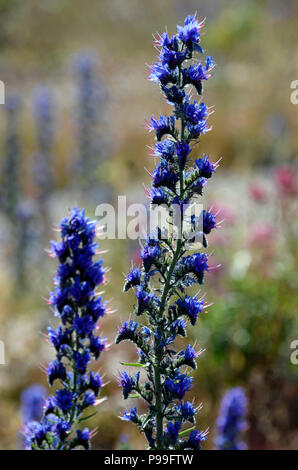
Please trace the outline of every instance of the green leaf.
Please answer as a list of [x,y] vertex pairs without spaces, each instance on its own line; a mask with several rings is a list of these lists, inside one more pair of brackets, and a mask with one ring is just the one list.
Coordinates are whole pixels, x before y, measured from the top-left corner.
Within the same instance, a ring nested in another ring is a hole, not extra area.
[[121,362],[121,365],[133,367],[139,367],[146,368],[148,364],[144,364],[146,365],[139,363],[125,363]]
[[181,437],[189,432],[190,432],[195,429],[195,426],[192,427],[187,429],[179,433],[179,437]]
[[141,395],[139,394],[135,394],[133,395],[129,395],[128,398],[141,398]]
[[78,422],[82,422],[92,417],[97,414],[97,411],[95,411],[95,412],[85,417],[80,418],[78,421]]

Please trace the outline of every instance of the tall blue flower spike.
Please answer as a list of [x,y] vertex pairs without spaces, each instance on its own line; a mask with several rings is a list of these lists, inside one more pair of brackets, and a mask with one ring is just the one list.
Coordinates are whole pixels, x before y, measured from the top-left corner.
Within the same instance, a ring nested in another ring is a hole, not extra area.
[[2,199],[1,204],[9,217],[13,220],[18,202],[19,203],[21,196],[21,149],[19,131],[19,124],[20,112],[22,104],[19,95],[11,93],[6,96],[5,108],[7,125],[6,123],[5,155],[2,171],[3,176],[2,179],[1,197]]
[[[187,255],[187,240],[181,236],[176,238],[172,234],[165,238],[160,228],[149,234],[141,254],[142,267],[133,267],[127,276],[124,290],[134,289],[137,301],[135,312],[137,316],[146,314],[146,327],[133,320],[122,324],[116,338],[116,343],[126,340],[132,341],[136,346],[139,358],[139,363],[129,365],[141,368],[135,376],[122,371],[119,382],[122,387],[124,399],[131,397],[143,399],[147,405],[147,413],[140,414],[135,406],[124,413],[121,419],[135,423],[147,439],[150,449],[160,450],[165,449],[179,450],[190,449],[199,450],[207,434],[194,428],[198,408],[184,397],[191,388],[193,380],[188,370],[196,368],[196,359],[202,351],[197,351],[189,344],[185,350],[178,351],[172,346],[177,336],[186,336],[187,321],[194,326],[206,305],[202,297],[186,295],[185,291],[190,286],[203,283],[205,272],[209,270],[208,255],[204,252],[193,252]],[[195,163],[191,165],[190,158],[193,146],[201,136],[210,130],[207,121],[210,110],[203,101],[192,99],[189,90],[201,95],[203,91],[202,83],[210,78],[213,62],[209,55],[201,62],[196,59],[197,53],[204,54],[200,44],[200,31],[205,24],[194,16],[187,16],[183,26],[178,26],[176,34],[169,37],[166,32],[156,38],[155,44],[159,52],[159,62],[151,66],[150,79],[158,84],[167,101],[173,108],[172,116],[152,117],[148,124],[149,131],[155,132],[156,142],[153,156],[161,158],[152,174],[151,203],[171,207],[175,205],[181,210],[181,229],[185,218],[184,205],[190,205],[202,191],[208,180],[216,170],[218,163],[212,163],[208,156],[195,159]],[[204,210],[200,226],[204,250],[207,246],[206,236],[217,226],[214,214]],[[196,218],[191,217],[191,225],[194,233],[199,230]]]
[[54,135],[54,112],[53,99],[51,91],[48,87],[42,86],[38,86],[33,91],[33,114],[35,119],[37,147],[37,152],[34,156],[33,181],[37,188],[37,197],[39,201],[41,212],[47,211],[46,205],[53,191],[54,187],[53,153]]
[[69,450],[82,447],[86,450],[90,448],[90,439],[92,435],[88,429],[75,429],[82,420],[82,414],[87,408],[94,407],[99,403],[98,396],[103,384],[101,376],[88,369],[92,359],[97,360],[103,351],[107,348],[106,339],[101,337],[96,334],[98,328],[97,323],[104,315],[106,311],[105,304],[96,292],[97,286],[103,283],[105,271],[102,265],[102,260],[93,260],[98,248],[95,242],[95,223],[85,216],[84,211],[74,208],[68,216],[60,222],[61,242],[51,242],[51,254],[60,262],[55,279],[55,289],[50,294],[49,302],[52,306],[55,315],[61,321],[57,329],[48,327],[48,340],[55,349],[56,357],[48,366],[46,371],[49,385],[52,386],[59,382],[60,386],[53,396],[48,397],[45,404],[43,418],[39,423],[28,423],[25,430],[28,449],[55,450]]
[[246,419],[248,402],[244,389],[240,387],[236,387],[227,391],[222,400],[219,413],[216,424],[216,430],[215,445],[218,450],[243,450],[247,448],[245,444],[241,439],[241,435],[247,426]]
[[80,183],[84,194],[96,191],[96,187],[98,184],[98,169],[106,151],[107,142],[101,132],[100,127],[102,123],[104,115],[104,98],[105,90],[102,81],[96,79],[96,71],[98,63],[96,57],[91,53],[83,52],[76,55],[74,63],[74,71],[78,89],[77,96],[77,103],[78,153],[77,170],[80,175]]

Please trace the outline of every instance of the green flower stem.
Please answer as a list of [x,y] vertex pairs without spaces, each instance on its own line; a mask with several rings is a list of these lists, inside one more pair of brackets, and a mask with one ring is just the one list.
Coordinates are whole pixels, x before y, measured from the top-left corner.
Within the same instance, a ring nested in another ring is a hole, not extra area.
[[[156,400],[155,404],[156,410],[156,444],[157,450],[162,450],[163,446],[162,440],[163,436],[163,422],[162,399],[162,389],[160,367],[160,359],[161,361],[159,344],[157,344],[154,370],[155,386]],[[171,281],[174,269],[181,254],[181,250],[183,246],[182,238],[183,226],[183,212],[182,210],[181,220],[180,235],[168,273],[165,284],[161,301],[161,305],[159,310],[158,319],[159,321],[163,316],[167,298],[171,285]],[[183,171],[180,171],[180,199],[184,192],[184,175]],[[181,142],[184,138],[184,120],[181,118]]]

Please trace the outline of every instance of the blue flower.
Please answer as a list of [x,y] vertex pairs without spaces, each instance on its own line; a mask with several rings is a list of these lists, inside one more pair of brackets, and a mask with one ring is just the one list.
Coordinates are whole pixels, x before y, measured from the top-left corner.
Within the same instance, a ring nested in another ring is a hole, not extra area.
[[203,300],[198,300],[194,297],[187,296],[186,295],[184,299],[178,299],[176,303],[178,308],[178,314],[186,316],[190,321],[192,325],[195,325],[197,320],[198,315],[201,313],[204,307],[204,303]]
[[130,394],[135,388],[138,384],[139,380],[139,373],[136,374],[135,378],[134,378],[130,376],[124,371],[122,371],[120,377],[119,383],[122,388],[123,395],[124,399],[127,399]]
[[68,247],[63,241],[61,242],[57,242],[51,241],[50,244],[51,255],[54,257],[57,257],[61,263],[65,262],[65,261],[69,255],[69,251]]
[[128,322],[129,321],[124,321],[120,328],[119,328],[116,340],[116,344],[124,340],[133,340],[135,337],[135,333],[138,326],[138,323],[131,320]]
[[85,301],[85,299],[91,296],[94,291],[93,290],[91,284],[85,281],[81,282],[81,281],[77,276],[74,283],[70,289],[69,294],[70,292],[70,294],[74,300],[80,307],[84,305]]
[[87,303],[86,308],[86,313],[90,314],[95,322],[97,322],[99,318],[103,317],[105,315],[106,311],[105,303],[103,303],[102,299],[100,296],[96,298],[93,298]]
[[209,161],[209,157],[207,155],[203,158],[200,158],[195,161],[195,163],[200,172],[200,176],[206,178],[210,178],[212,175],[216,170],[216,166],[212,163]]
[[193,404],[188,401],[184,403],[180,402],[178,407],[176,404],[175,407],[179,415],[180,415],[186,420],[191,421],[189,422],[194,422],[194,418],[196,411],[195,406],[194,408]]
[[206,432],[199,431],[195,430],[192,430],[190,434],[187,445],[194,450],[200,450],[201,448],[201,442],[205,441],[206,439]]
[[49,384],[52,386],[55,380],[59,379],[63,381],[66,379],[66,369],[62,362],[60,362],[55,359],[49,365],[47,369],[47,373]]
[[58,437],[63,441],[66,439],[68,432],[69,431],[71,427],[69,421],[59,420],[56,425],[55,431]]
[[184,26],[177,26],[178,37],[185,43],[193,42],[191,43],[197,43],[200,37],[200,32],[199,32],[203,25],[203,23],[199,23],[195,15],[190,15],[185,19]]
[[159,36],[157,39],[155,37],[155,43],[157,47],[162,47],[160,48],[166,47],[172,50],[174,50],[178,51],[179,45],[178,39],[177,39],[176,35],[172,35],[170,38],[166,32],[165,32],[160,35]]
[[46,399],[44,407],[45,409],[45,416],[46,416],[55,412],[56,402],[55,397],[51,396],[50,396]]
[[[143,261],[145,268],[146,272],[148,272],[154,262],[159,259],[159,258],[161,254],[161,249],[159,245],[150,246],[149,244],[145,245],[144,249],[141,253],[141,257]],[[140,288],[138,288],[139,292]]]
[[160,82],[163,85],[167,85],[169,82],[176,83],[178,76],[174,71],[169,69],[167,65],[165,65],[159,62],[149,67],[151,71],[150,78],[150,79],[156,83]]
[[150,301],[153,299],[154,295],[155,294],[149,294],[144,290],[142,286],[141,286],[137,288],[136,296],[138,300],[138,306],[137,315],[141,315],[146,309],[149,305]]
[[[171,166],[167,160],[162,159],[159,165],[155,169],[153,173],[153,186],[156,188],[163,186],[168,188],[173,191],[175,191],[177,182],[179,178],[179,176]],[[153,199],[156,195],[152,197],[152,193],[150,194]]]
[[125,412],[121,419],[125,421],[130,421],[136,423],[138,422],[138,418],[137,411],[136,407],[134,407],[127,411],[125,411]]
[[186,83],[190,83],[196,86],[198,85],[201,80],[206,80],[211,76],[207,74],[207,70],[202,63],[198,63],[200,64],[194,64],[187,68],[183,70],[183,75]]
[[209,234],[210,233],[212,229],[216,228],[216,220],[214,214],[205,210],[203,210],[203,230],[205,234]]
[[139,362],[142,364],[145,364],[147,362],[146,355],[141,349],[137,349],[137,353],[139,358]]
[[86,371],[87,366],[91,358],[90,353],[87,351],[82,352],[84,353],[77,352],[79,351],[74,351],[73,356],[73,358],[75,362],[75,366],[78,371],[82,374],[84,374]]
[[194,253],[193,255],[189,255],[184,257],[178,266],[176,272],[179,277],[180,273],[185,274],[194,274],[199,284],[203,283],[204,276],[204,272],[209,270],[208,263],[208,255],[204,253]]
[[149,130],[151,131],[155,131],[157,140],[160,141],[164,135],[171,134],[173,134],[175,127],[175,119],[172,115],[171,117],[161,115],[157,121],[155,118],[151,117],[151,124],[148,124]]
[[191,151],[191,148],[188,143],[184,142],[178,142],[176,145],[176,150],[177,156],[179,160],[179,163],[182,169],[184,169],[187,159],[187,158]]
[[41,446],[47,435],[52,429],[52,425],[46,418],[39,423],[33,422],[28,423],[25,427],[26,443],[26,448],[27,450],[31,449],[33,444],[34,445]]
[[214,63],[212,59],[212,57],[207,55],[206,58],[205,64],[206,70],[210,70],[214,65]]
[[35,384],[22,391],[21,396],[21,413],[23,421],[26,423],[33,421],[40,421],[42,416],[43,406],[45,403],[46,395],[46,391],[44,387],[38,384]]
[[55,314],[61,318],[63,324],[72,323],[74,315],[74,313],[72,309],[69,305],[64,305],[61,312],[55,309]]
[[79,430],[77,430],[77,434],[76,445],[84,447],[87,451],[88,450],[90,446],[89,441],[90,443],[90,432],[88,428],[85,428],[83,431]]
[[95,326],[93,319],[90,315],[85,315],[82,317],[77,316],[74,320],[73,323],[73,327],[76,332],[83,337],[90,334],[93,330]]
[[203,121],[201,121],[197,124],[187,123],[187,128],[189,132],[189,138],[195,140],[199,138],[201,134],[203,134],[207,133],[210,129],[210,127],[209,129],[207,123],[204,119]]
[[57,279],[59,279],[62,281],[67,279],[67,278],[71,273],[71,269],[69,265],[67,264],[62,264],[58,267],[57,274]]
[[194,99],[193,103],[186,102],[183,106],[183,110],[185,113],[186,119],[191,123],[189,124],[197,125],[200,123],[201,126],[205,125],[199,121],[205,121],[208,116],[208,107],[202,101],[199,105]]
[[93,287],[93,288],[97,286],[99,284],[103,283],[104,279],[104,272],[105,272],[102,266],[102,260],[100,260],[90,266],[86,274],[87,274],[87,278]]
[[56,392],[56,406],[62,410],[64,412],[65,412],[72,408],[73,404],[73,395],[71,391],[66,389],[61,389]]
[[185,330],[187,325],[184,319],[180,318],[176,320],[171,324],[170,329],[172,334],[184,336],[186,335],[186,330]]
[[185,351],[184,352],[184,364],[189,366],[195,369],[196,367],[195,359],[198,357],[198,353],[195,350],[191,345],[188,345]]
[[92,391],[87,391],[85,394],[83,404],[83,408],[85,408],[91,406],[95,404],[96,398],[95,393]]
[[140,285],[141,279],[141,273],[139,269],[140,268],[135,267],[131,269],[131,270],[126,277],[126,281],[124,289],[126,291],[128,291],[131,287]]
[[202,64],[200,63],[196,65],[195,64],[183,70],[183,75],[184,83],[186,84],[190,84],[194,85],[199,95],[203,94],[202,93],[202,80],[207,80],[210,78],[210,74],[208,73],[208,69]]
[[162,89],[166,97],[169,104],[176,104],[181,105],[186,95],[184,90],[181,90],[178,86],[174,85],[170,87],[163,86]]
[[167,427],[168,433],[169,438],[172,443],[176,443],[176,441],[178,437],[179,432],[181,428],[181,422],[177,421],[173,423],[171,422],[169,422]]
[[151,204],[154,205],[164,205],[162,204],[168,205],[169,201],[169,196],[166,192],[166,191],[161,188],[158,188],[152,187],[150,195],[151,199]]
[[58,326],[57,330],[55,330],[50,327],[48,327],[48,337],[50,341],[53,345],[55,347],[56,351],[60,351],[61,347],[64,346],[69,346],[71,342],[71,330],[67,328],[64,331],[61,326]]
[[90,350],[93,354],[96,360],[97,359],[98,359],[100,355],[103,351],[107,349],[106,338],[101,338],[98,336],[90,335],[89,340],[90,338]]
[[102,381],[101,376],[97,373],[96,375],[94,372],[90,371],[89,375],[89,379],[88,388],[92,390],[95,394],[97,396],[102,386]]
[[144,337],[148,339],[149,337],[150,339],[151,333],[151,332],[149,328],[144,326],[141,331],[141,332],[143,336]]
[[[207,181],[205,178],[201,177],[194,177],[196,178],[192,178],[192,182],[188,188],[188,189],[192,191],[193,195],[194,194],[202,195],[203,191],[203,189],[207,183]],[[191,176],[193,175],[192,173]]]
[[245,443],[241,439],[241,433],[246,429],[247,399],[244,389],[240,387],[236,387],[229,390],[225,395],[222,401],[216,424],[217,432],[215,442],[217,449],[222,450],[241,450],[245,449]]
[[175,398],[182,399],[183,399],[186,392],[190,390],[193,380],[189,375],[183,374],[178,374],[173,378],[175,379],[168,378],[165,380],[164,385],[165,390],[171,395]]
[[187,52],[185,51],[179,51],[173,50],[167,47],[163,47],[160,54],[159,58],[161,61],[162,65],[165,65],[169,67],[169,69],[174,69],[178,66],[185,60],[187,56]]
[[154,153],[155,156],[160,156],[166,159],[170,159],[171,160],[175,152],[175,142],[171,140],[167,139],[162,140],[164,141],[157,142]]

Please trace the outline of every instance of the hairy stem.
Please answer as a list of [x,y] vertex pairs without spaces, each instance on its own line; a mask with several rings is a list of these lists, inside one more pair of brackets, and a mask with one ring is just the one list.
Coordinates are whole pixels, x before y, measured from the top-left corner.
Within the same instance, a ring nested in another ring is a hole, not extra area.
[[[162,400],[162,389],[160,367],[160,363],[161,357],[159,344],[158,342],[156,350],[156,358],[154,370],[155,384],[156,401],[155,405],[156,409],[156,446],[158,450],[162,450],[163,423]],[[164,314],[165,306],[167,298],[170,288],[173,272],[181,253],[181,249],[183,245],[182,239],[183,219],[183,210],[182,212],[181,219],[180,236],[178,240],[176,248],[168,273],[164,287],[158,316],[158,320],[160,320]],[[181,170],[180,177],[180,195],[183,194],[184,189],[183,186],[184,180],[183,176],[183,172]]]
[[[154,372],[155,388],[156,400],[155,404],[156,412],[156,446],[157,450],[161,450],[163,447],[162,437],[163,439],[163,422],[162,399],[162,388],[160,368],[161,355],[160,338],[157,343],[156,350]],[[180,256],[183,244],[182,240],[183,232],[183,211],[182,209],[180,220],[180,231],[177,243],[176,250],[172,250],[174,254],[165,283],[161,300],[161,303],[158,315],[158,321],[162,319],[164,312],[167,298],[171,285],[171,281],[174,269]],[[184,189],[184,172],[181,170],[179,175],[180,183],[179,199],[183,197]],[[182,143],[184,140],[185,123],[183,118],[181,118],[181,134],[180,136]],[[179,68],[179,79],[178,77],[179,86],[181,86],[181,65]],[[160,326],[156,329],[159,330]]]

